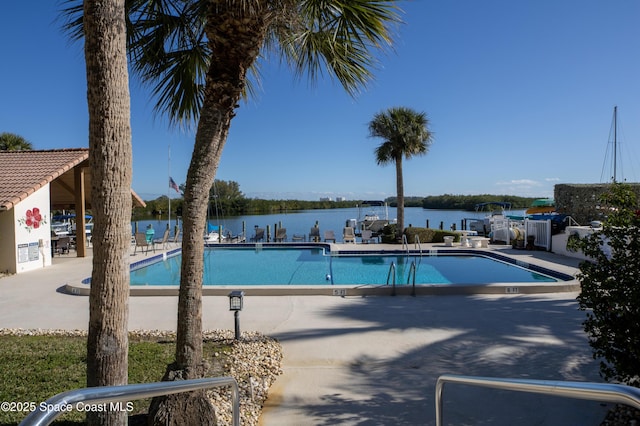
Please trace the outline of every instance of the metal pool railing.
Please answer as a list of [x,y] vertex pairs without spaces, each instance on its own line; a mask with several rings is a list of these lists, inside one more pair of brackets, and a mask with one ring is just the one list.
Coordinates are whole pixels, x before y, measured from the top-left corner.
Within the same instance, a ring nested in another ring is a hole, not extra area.
[[105,409],[121,410],[123,406],[118,403],[147,398],[224,386],[232,386],[232,418],[234,426],[240,426],[239,389],[236,380],[232,377],[219,377],[176,381],[126,385],[120,386],[96,387],[78,389],[58,394],[35,406],[35,410],[30,413],[20,424],[20,426],[47,426],[58,417],[66,412],[95,405],[106,404]]
[[394,296],[396,295],[396,287],[395,289],[396,283],[396,270],[395,263],[391,262],[388,273],[386,283],[388,286],[389,284],[390,279],[392,279],[392,284],[393,286],[391,295]]
[[456,375],[442,375],[437,379],[435,393],[436,426],[442,426],[443,417],[442,394],[445,383],[454,383],[514,391],[543,394],[547,395],[615,403],[628,405],[640,410],[640,389],[625,385],[602,383],[557,381],[501,378],[479,377]]

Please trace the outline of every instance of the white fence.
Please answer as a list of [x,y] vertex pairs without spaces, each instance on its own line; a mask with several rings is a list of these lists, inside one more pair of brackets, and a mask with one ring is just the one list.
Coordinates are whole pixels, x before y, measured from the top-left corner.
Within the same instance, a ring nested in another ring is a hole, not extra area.
[[533,245],[537,247],[543,248],[548,251],[551,251],[552,237],[551,220],[532,220],[526,219],[524,221],[511,220],[507,218],[501,219],[495,218],[492,224],[492,239],[495,241],[502,241],[511,244],[513,240],[518,238],[518,233],[521,239],[524,232],[524,244],[528,243],[527,237],[531,236],[534,237]]
[[541,247],[548,251],[551,251],[552,233],[551,220],[533,220],[525,219],[524,223],[525,225],[525,244],[527,241],[527,237],[531,236],[535,237],[533,244],[537,247]]

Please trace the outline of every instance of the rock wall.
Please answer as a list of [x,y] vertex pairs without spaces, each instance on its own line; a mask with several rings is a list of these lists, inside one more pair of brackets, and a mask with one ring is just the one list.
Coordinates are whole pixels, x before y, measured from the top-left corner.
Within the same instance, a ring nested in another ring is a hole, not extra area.
[[[554,197],[556,209],[558,213],[566,214],[570,216],[581,225],[588,225],[591,221],[596,220],[601,221],[605,219],[605,211],[600,209],[600,196],[609,188],[609,184],[557,184],[554,188]],[[634,190],[639,201],[640,199],[640,184],[636,183],[628,183]]]

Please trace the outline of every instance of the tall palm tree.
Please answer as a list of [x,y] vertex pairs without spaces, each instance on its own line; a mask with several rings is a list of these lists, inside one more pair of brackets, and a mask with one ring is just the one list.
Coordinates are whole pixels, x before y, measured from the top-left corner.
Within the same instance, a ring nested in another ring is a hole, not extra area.
[[426,154],[433,140],[433,135],[428,128],[429,121],[426,114],[404,107],[395,107],[375,114],[369,125],[369,132],[371,137],[382,138],[384,142],[375,149],[375,155],[378,166],[393,163],[396,167],[397,213],[397,233],[396,238],[400,240],[404,230],[404,203],[403,158],[409,159],[414,156]]
[[[291,67],[297,77],[307,76],[313,80],[319,78],[325,69],[340,82],[347,92],[354,95],[370,80],[376,61],[375,51],[391,44],[390,25],[400,21],[394,0],[127,0],[129,24],[128,30],[130,54],[133,70],[149,85],[157,98],[156,111],[168,114],[172,124],[185,126],[197,122],[195,141],[184,193],[182,259],[178,309],[176,359],[168,368],[165,378],[194,378],[202,376],[205,370],[202,354],[202,286],[204,247],[202,237],[205,232],[208,197],[235,112],[242,97],[253,89],[247,74],[257,67],[257,59],[277,56]],[[154,410],[162,422],[169,421],[174,409],[186,405],[176,395],[157,403]],[[82,22],[71,6],[67,27],[79,35],[78,26]],[[200,420],[191,424],[204,424],[208,410],[202,403],[193,412],[202,410]]]
[[[89,301],[89,321],[87,345],[87,386],[106,386],[128,384],[128,305],[129,283],[128,252],[130,240],[132,157],[129,95],[125,27],[125,0],[84,0],[84,15],[85,53],[89,118],[89,158],[92,176],[92,212],[94,216],[93,241],[93,263]],[[121,411],[88,412],[87,419],[89,424],[127,424],[127,412]]]
[[32,150],[32,144],[23,137],[19,135],[7,132],[2,132],[4,133],[0,133],[0,151],[30,150]]

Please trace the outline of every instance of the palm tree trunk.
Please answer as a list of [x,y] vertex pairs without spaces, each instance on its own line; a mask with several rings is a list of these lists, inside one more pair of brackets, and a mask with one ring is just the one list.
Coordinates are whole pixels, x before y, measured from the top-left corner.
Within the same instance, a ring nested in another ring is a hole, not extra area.
[[[131,196],[132,160],[129,93],[126,50],[124,0],[94,1],[87,0],[84,5],[85,53],[86,60],[89,114],[89,158],[92,174],[91,207],[94,218],[93,268],[89,304],[89,322],[87,348],[87,386],[127,385],[128,361],[128,319],[130,223],[132,200]],[[127,423],[127,412],[106,411],[87,414],[87,422],[92,425],[118,425]]]
[[[204,259],[204,235],[209,194],[237,105],[240,100],[246,84],[246,73],[257,57],[264,40],[267,25],[257,5],[246,9],[226,0],[212,0],[207,20],[206,32],[214,54],[207,74],[203,106],[201,110],[192,158],[188,172],[184,197],[181,277],[178,306],[176,361],[168,367],[164,380],[201,378],[207,371],[207,365],[202,354],[202,294]],[[215,412],[203,391],[153,399],[150,414],[155,424],[216,424]]]
[[403,172],[402,157],[400,156],[395,158],[396,168],[396,177],[397,199],[397,231],[396,240],[401,242],[404,231],[404,195]]

